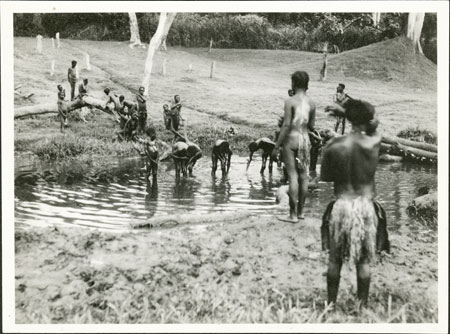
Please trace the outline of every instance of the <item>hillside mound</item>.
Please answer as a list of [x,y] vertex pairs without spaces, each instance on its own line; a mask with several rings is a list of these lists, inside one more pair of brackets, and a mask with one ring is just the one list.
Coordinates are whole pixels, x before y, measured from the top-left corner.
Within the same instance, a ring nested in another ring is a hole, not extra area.
[[347,77],[351,77],[404,83],[409,86],[432,89],[436,88],[437,82],[437,65],[418,52],[414,53],[411,41],[405,37],[400,37],[388,40],[345,52],[330,58],[328,63],[330,72],[335,72]]

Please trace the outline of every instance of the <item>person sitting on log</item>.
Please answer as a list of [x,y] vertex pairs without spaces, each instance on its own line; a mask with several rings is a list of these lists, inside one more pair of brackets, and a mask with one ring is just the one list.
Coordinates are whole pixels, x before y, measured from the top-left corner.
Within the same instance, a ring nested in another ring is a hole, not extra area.
[[263,151],[262,156],[262,165],[260,171],[261,174],[263,174],[265,170],[268,157],[269,159],[269,172],[271,175],[273,168],[273,162],[277,160],[272,157],[272,152],[275,147],[275,142],[268,138],[264,137],[250,143],[248,147],[250,151],[250,155],[247,164],[247,171],[249,167],[253,157],[253,155],[256,151],[261,150]]
[[[135,142],[132,143],[133,147],[138,151],[141,156],[146,158],[146,181],[150,181],[150,175],[152,175],[153,183],[157,182],[157,175],[159,159],[159,153],[158,148],[156,144],[156,133],[154,128],[147,128],[145,132],[147,138],[142,139],[142,138],[137,137]],[[138,143],[142,145],[142,147],[139,147]]]
[[121,103],[118,96],[115,93],[111,92],[109,88],[104,88],[104,92],[107,97],[105,104],[106,105],[105,110],[111,114],[116,117],[116,121],[120,124],[120,118],[117,114],[117,109],[118,111],[121,107]]
[[61,123],[60,131],[63,132],[63,126],[64,128],[68,126],[67,119],[68,115],[68,111],[64,109],[64,104],[66,95],[65,91],[62,86],[63,85],[58,85],[57,87],[58,91],[57,95],[58,99],[57,103],[58,107],[58,112],[60,119],[60,125]]
[[[86,78],[82,80],[82,81],[78,86],[78,96],[75,98],[82,99],[88,95],[88,79]],[[82,121],[87,122],[85,118],[88,112],[88,111],[84,110],[87,108],[85,107],[83,107],[80,112],[80,117]],[[89,106],[90,111],[92,111],[92,106]]]
[[323,250],[329,250],[329,259],[327,277],[328,303],[336,303],[340,278],[340,273],[343,262],[348,261],[356,266],[357,274],[357,296],[361,301],[363,305],[367,305],[370,280],[370,262],[374,257],[377,250],[389,252],[390,248],[386,224],[386,214],[383,208],[375,199],[375,183],[374,179],[381,141],[381,137],[377,132],[378,121],[375,117],[375,109],[370,103],[358,100],[352,100],[345,104],[345,116],[352,125],[352,132],[348,135],[332,139],[324,149],[321,170],[321,179],[326,182],[333,182],[336,199],[328,205],[322,219],[321,233]]
[[[345,88],[345,85],[341,83],[340,82],[336,88],[336,94],[333,95],[333,103],[335,103],[343,107],[345,103],[350,99],[351,99],[349,95],[348,95],[344,92]],[[335,132],[337,132],[340,124],[342,123],[342,134],[346,133],[345,132],[345,117],[341,116],[336,116]]]
[[212,175],[215,175],[217,168],[218,162],[220,159],[222,174],[224,177],[229,171],[231,163],[231,159],[232,153],[228,139],[228,136],[234,136],[236,131],[231,127],[225,131],[227,138],[226,140],[221,139],[217,140],[214,145],[212,151]]
[[127,121],[130,119],[132,114],[136,112],[137,112],[137,105],[133,103],[126,101],[124,96],[122,94],[119,98],[119,106],[117,110],[116,110],[120,119],[120,129],[123,130]]
[[147,107],[146,102],[147,104],[147,98],[144,94],[145,90],[145,88],[141,86],[138,91],[136,95],[136,99],[138,107],[139,129],[139,133],[143,133],[145,131],[147,119],[148,118]]

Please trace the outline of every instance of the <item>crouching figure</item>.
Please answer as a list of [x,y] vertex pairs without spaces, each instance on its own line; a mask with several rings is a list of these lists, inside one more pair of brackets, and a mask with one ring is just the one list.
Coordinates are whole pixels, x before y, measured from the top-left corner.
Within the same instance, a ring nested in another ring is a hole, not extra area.
[[272,156],[272,152],[275,147],[275,143],[268,138],[261,138],[257,140],[252,142],[248,146],[250,153],[249,159],[247,163],[247,169],[248,171],[254,153],[259,150],[262,150],[262,165],[260,171],[261,174],[263,174],[265,170],[268,157],[269,159],[269,173],[272,173],[273,167],[273,162],[277,160]]

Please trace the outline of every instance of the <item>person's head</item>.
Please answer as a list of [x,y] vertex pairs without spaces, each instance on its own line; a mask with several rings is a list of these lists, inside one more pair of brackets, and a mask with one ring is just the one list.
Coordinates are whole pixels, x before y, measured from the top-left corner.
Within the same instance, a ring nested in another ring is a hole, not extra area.
[[83,79],[84,86],[85,85],[89,84],[88,83],[88,79],[87,78]]
[[108,94],[109,96],[110,90],[109,88],[105,88],[104,91],[104,92],[107,96]]
[[181,95],[175,95],[174,97],[174,101],[177,103],[179,103],[181,99],[180,96]]
[[292,89],[289,89],[288,92],[289,97],[291,97],[296,94],[295,93]]
[[147,136],[153,141],[156,139],[156,130],[152,127],[148,127],[145,131]]
[[136,120],[137,118],[138,120],[138,116],[137,112],[133,112],[132,114],[132,118]]
[[58,91],[62,91],[63,89],[62,85],[57,85],[57,87]]
[[163,110],[165,111],[169,111],[169,105],[168,104],[164,104],[163,106]]
[[352,99],[348,101],[345,105],[345,117],[351,122],[353,127],[359,127],[363,131],[370,133],[374,132],[378,124],[374,123],[375,115],[375,110],[374,106],[369,103],[365,101]]
[[72,63],[72,68],[76,67],[77,63],[77,61],[73,60],[72,59],[71,65]]
[[146,89],[142,86],[138,88],[140,89],[138,90],[140,94],[144,94],[145,90]]
[[121,102],[123,102],[125,99],[124,95],[120,95],[119,100]]
[[309,80],[309,76],[307,72],[303,71],[295,71],[291,76],[292,85],[292,89],[294,92],[298,89],[300,89],[306,91],[308,88]]
[[342,93],[344,91],[345,87],[345,85],[341,83],[339,83],[337,87],[336,88],[336,89],[338,93]]

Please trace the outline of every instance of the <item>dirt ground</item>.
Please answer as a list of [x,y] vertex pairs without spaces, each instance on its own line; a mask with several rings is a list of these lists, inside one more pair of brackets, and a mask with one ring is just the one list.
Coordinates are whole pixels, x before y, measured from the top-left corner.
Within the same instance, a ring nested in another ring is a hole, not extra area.
[[[391,234],[392,255],[382,257],[382,263],[374,263],[369,309],[359,311],[354,297],[356,274],[344,266],[337,309],[332,312],[326,305],[326,255],[320,251],[320,220],[308,219],[296,225],[279,222],[273,218],[255,216],[219,223],[192,224],[124,233],[106,233],[88,229],[54,228],[15,229],[16,323],[158,323],[185,322],[222,323],[274,322],[437,322],[437,232],[421,228],[412,234],[407,226]],[[289,76],[295,69],[305,69],[311,72],[310,94],[317,104],[317,122],[322,128],[331,127],[335,122],[323,112],[339,82],[346,82],[350,96],[366,99],[375,105],[381,121],[380,129],[383,134],[395,135],[402,129],[415,126],[437,132],[436,91],[429,77],[422,83],[414,79],[400,81],[394,76],[384,77],[390,71],[382,64],[385,73],[359,78],[350,75],[352,63],[360,71],[366,53],[371,53],[371,63],[384,64],[370,49],[329,57],[330,70],[327,82],[317,81],[322,57],[318,54],[288,51],[244,50],[212,50],[170,48],[168,52],[157,52],[155,60],[150,95],[149,115],[152,122],[162,122],[162,106],[175,94],[180,94],[183,101],[183,114],[196,134],[216,135],[210,129],[222,130],[231,125],[240,133],[255,138],[273,134],[290,84]],[[128,48],[126,43],[62,40],[62,49],[49,49],[42,55],[35,54],[35,39],[15,38],[15,86],[22,85],[21,91],[35,94],[29,101],[16,96],[15,106],[56,101],[56,84],[63,83],[68,93],[67,68],[74,57],[80,61],[82,77],[89,77],[92,94],[101,98],[103,89],[108,86],[130,99],[140,82],[146,50]],[[56,119],[52,115],[15,121],[15,151],[26,151],[44,140],[68,140],[59,131]],[[88,136],[96,133],[96,124],[109,121],[106,115],[101,115],[97,123],[73,125],[72,137],[79,132]],[[83,69],[84,52],[90,52],[92,72]],[[55,77],[49,75],[50,61],[57,58]],[[216,63],[215,78],[209,79],[209,68],[214,59]],[[167,73],[164,77],[160,71],[163,58],[167,58]],[[44,39],[44,49],[51,41]],[[194,71],[187,72],[190,63]]]
[[358,312],[354,300],[356,275],[354,268],[344,265],[337,310],[333,312],[325,309],[326,293],[326,254],[320,250],[320,220],[308,219],[298,224],[282,223],[273,218],[255,216],[226,222],[189,225],[126,233],[106,233],[93,230],[72,228],[34,228],[16,231],[16,323],[145,323],[208,322],[212,323],[243,322],[428,322],[437,321],[437,262],[428,260],[438,256],[434,232],[407,233],[408,229],[391,235],[392,254],[381,258],[374,266],[370,296],[371,308]]

